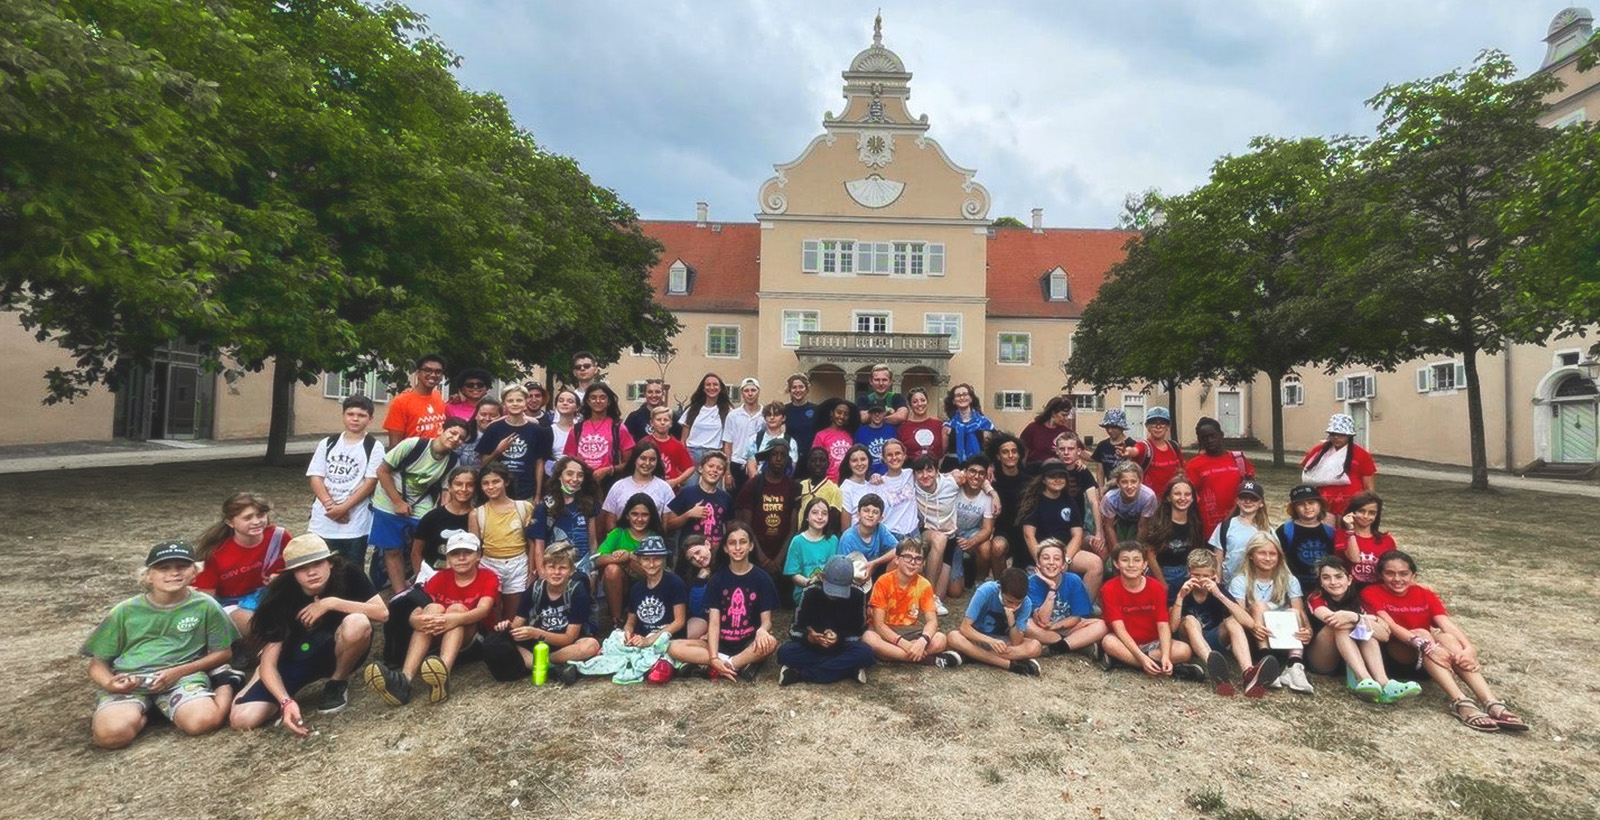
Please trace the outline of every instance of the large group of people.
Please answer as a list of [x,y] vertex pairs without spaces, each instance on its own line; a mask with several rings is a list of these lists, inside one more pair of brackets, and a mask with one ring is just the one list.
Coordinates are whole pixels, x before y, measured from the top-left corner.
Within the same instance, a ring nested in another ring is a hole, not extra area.
[[[361,395],[343,400],[343,431],[316,444],[307,472],[313,502],[306,532],[296,537],[272,523],[270,502],[255,493],[234,493],[198,542],[163,541],[148,552],[143,593],[117,605],[83,645],[100,698],[91,723],[94,743],[111,749],[132,743],[153,706],[185,733],[280,724],[306,735],[306,713],[343,710],[354,676],[389,706],[447,700],[457,664],[482,661],[500,682],[543,676],[570,686],[587,677],[660,684],[685,676],[751,682],[775,655],[778,685],[860,680],[879,662],[952,669],[971,662],[1037,678],[1043,657],[1081,652],[1103,667],[1204,682],[1221,696],[1263,697],[1269,688],[1312,693],[1311,673],[1338,677],[1355,697],[1384,704],[1415,696],[1429,679],[1449,697],[1451,714],[1476,731],[1519,731],[1528,727],[1488,686],[1474,646],[1383,527],[1374,463],[1341,413],[1305,459],[1282,522],[1275,525],[1248,457],[1226,448],[1220,424],[1205,417],[1194,428],[1199,450],[1185,459],[1165,408],[1151,408],[1138,441],[1120,409],[1103,414],[1104,438],[1092,449],[1078,435],[1071,397],[1053,398],[1018,436],[996,428],[971,385],[957,384],[942,397],[943,419],[925,387],[896,393],[888,368],[876,368],[861,396],[811,404],[806,376],[790,376],[783,401],[764,402],[757,378],[730,384],[708,372],[676,412],[661,381],[646,383],[641,406],[626,414],[589,353],[575,356],[570,388],[512,385],[491,396],[491,374],[470,368],[454,375],[448,399],[438,391],[447,369],[438,355],[417,361],[412,388],[390,400],[380,439],[368,433],[375,404]],[[971,590],[954,629],[939,622]],[[315,702],[301,705],[301,690],[320,680]],[[794,609],[781,636],[773,613]],[[371,657],[375,630],[383,633],[381,656]]]

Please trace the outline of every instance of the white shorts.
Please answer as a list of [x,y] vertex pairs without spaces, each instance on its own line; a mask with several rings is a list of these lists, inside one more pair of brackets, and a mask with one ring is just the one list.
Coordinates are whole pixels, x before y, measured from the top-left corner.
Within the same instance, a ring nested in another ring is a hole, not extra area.
[[500,580],[500,591],[502,595],[519,594],[527,590],[529,584],[528,559],[524,554],[512,558],[498,559],[485,556],[481,558],[480,565],[494,571]]

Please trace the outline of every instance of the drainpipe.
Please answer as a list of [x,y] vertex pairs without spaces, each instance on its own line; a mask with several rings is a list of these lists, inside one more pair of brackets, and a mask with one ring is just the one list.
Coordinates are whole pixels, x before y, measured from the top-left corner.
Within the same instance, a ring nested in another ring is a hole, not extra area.
[[1504,449],[1507,473],[1515,472],[1516,463],[1514,455],[1513,390],[1512,346],[1508,344],[1503,351],[1504,379],[1503,399],[1504,431]]

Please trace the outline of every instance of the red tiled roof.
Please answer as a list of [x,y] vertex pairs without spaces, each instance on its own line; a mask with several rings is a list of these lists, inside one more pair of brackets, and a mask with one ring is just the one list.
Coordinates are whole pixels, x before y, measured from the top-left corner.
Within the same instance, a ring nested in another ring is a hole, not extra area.
[[[1040,234],[1028,228],[999,228],[988,242],[987,294],[989,299],[987,314],[993,316],[1038,318],[1076,318],[1081,316],[1084,306],[1094,297],[1111,267],[1125,257],[1124,244],[1138,232],[1112,229],[1046,229]],[[1041,283],[1046,274],[1058,266],[1067,273],[1071,301],[1046,302]]]
[[[691,221],[640,220],[643,232],[662,243],[664,249],[650,276],[659,304],[674,311],[723,311],[756,312],[758,307],[760,236],[760,226],[755,223],[709,223],[702,227]],[[667,289],[668,273],[673,263],[680,259],[695,272],[689,294],[668,294]]]

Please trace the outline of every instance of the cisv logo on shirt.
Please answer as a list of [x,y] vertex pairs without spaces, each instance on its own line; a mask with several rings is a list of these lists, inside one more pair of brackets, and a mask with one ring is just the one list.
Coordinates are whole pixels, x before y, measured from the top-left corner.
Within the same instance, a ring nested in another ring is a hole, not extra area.
[[200,624],[200,619],[196,616],[187,616],[180,619],[176,624],[176,628],[179,632],[186,633],[191,632]]

